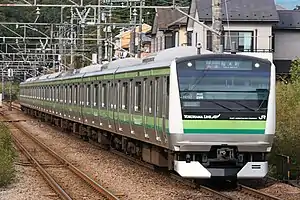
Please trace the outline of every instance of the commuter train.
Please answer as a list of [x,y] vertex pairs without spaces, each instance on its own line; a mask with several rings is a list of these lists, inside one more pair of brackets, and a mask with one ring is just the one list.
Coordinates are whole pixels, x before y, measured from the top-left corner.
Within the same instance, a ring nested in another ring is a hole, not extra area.
[[120,151],[158,167],[163,167],[176,172],[182,177],[196,179],[225,178],[245,179],[262,178],[267,174],[268,170],[267,154],[271,151],[275,129],[275,66],[267,59],[258,57],[227,53],[216,54],[203,50],[199,51],[196,47],[178,47],[159,52],[143,59],[131,58],[113,61],[103,65],[96,65],[70,72],[60,72],[29,79],[20,84],[20,103],[23,111],[35,115],[80,135],[81,137]]

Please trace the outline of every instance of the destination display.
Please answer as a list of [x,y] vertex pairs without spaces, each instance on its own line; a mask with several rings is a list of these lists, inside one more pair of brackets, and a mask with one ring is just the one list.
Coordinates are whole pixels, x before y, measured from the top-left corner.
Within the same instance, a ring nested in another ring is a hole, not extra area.
[[[202,61],[195,61],[195,69],[198,70],[208,70],[206,69],[213,70],[252,70],[253,62],[249,60],[250,61],[240,60],[206,60]],[[259,67],[259,63],[257,63],[256,62],[255,67]]]

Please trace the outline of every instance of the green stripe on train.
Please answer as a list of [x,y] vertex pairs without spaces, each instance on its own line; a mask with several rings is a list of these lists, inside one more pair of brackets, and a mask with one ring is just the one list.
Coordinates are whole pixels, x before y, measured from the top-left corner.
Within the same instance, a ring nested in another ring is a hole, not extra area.
[[[46,107],[44,106],[49,107],[56,109],[57,112],[62,112],[66,114],[70,114],[70,112],[78,114],[80,112],[91,117],[101,117],[107,119],[113,119],[127,124],[130,123],[133,125],[138,125],[136,126],[144,125],[148,128],[152,128],[153,129],[156,127],[157,130],[162,131],[163,127],[163,119],[161,118],[157,118],[157,123],[155,126],[155,118],[152,116],[145,116],[145,120],[143,124],[143,117],[142,115],[125,113],[121,111],[120,112],[101,109],[95,108],[85,107],[81,107],[77,105],[64,105],[60,103],[43,100],[39,100],[31,98],[24,98],[22,97],[24,101],[37,106]],[[169,130],[169,120],[165,118],[165,127],[167,134]],[[51,108],[46,108],[46,109],[50,109]]]
[[243,129],[248,130],[265,129],[266,125],[266,121],[258,120],[260,121],[248,120],[200,120],[185,120],[184,119],[183,124],[184,129]]
[[266,121],[256,121],[234,120],[184,120],[183,123],[184,133],[187,134],[264,134],[266,125]]
[[265,130],[263,129],[184,129],[184,133],[187,134],[264,134]]

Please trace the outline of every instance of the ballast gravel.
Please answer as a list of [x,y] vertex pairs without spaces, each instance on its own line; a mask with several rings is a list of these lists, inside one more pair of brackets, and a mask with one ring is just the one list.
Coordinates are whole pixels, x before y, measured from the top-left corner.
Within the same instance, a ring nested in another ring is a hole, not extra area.
[[[114,193],[121,195],[121,199],[136,200],[151,200],[192,199],[212,199],[198,190],[182,184],[172,179],[140,166],[116,155],[77,138],[73,135],[61,132],[45,123],[38,122],[30,117],[20,113],[17,116],[14,110],[12,116],[15,120],[17,117],[28,120],[25,122],[19,122],[20,125],[33,134],[53,150],[58,153],[99,183]],[[24,197],[24,198],[33,200],[41,198],[35,198],[32,196]],[[12,200],[17,198],[8,198]]]
[[5,188],[0,189],[0,199],[3,200],[36,200],[40,199],[45,200],[61,200],[58,196],[47,184],[35,168],[31,166],[23,166],[15,164],[16,173],[16,177],[13,183],[7,187]]
[[[169,200],[173,199],[175,200],[212,199],[209,195],[205,195],[198,190],[177,182],[174,180],[147,169],[109,152],[99,148],[89,143],[79,139],[70,134],[61,132],[47,124],[39,122],[37,120],[23,114],[12,111],[11,117],[15,119],[19,118],[26,119],[26,122],[18,122],[26,129],[37,137],[52,149],[67,159],[77,167],[99,183],[109,189],[113,192],[122,195],[121,199],[136,200]],[[43,199],[58,199],[54,192],[49,188],[40,176],[32,167],[16,166],[18,173],[16,182],[7,188],[0,190],[0,199],[21,199],[19,200],[28,199],[32,200]],[[277,183],[261,190],[265,192],[284,199],[300,199],[300,189],[284,184]],[[242,199],[237,194],[237,199]]]

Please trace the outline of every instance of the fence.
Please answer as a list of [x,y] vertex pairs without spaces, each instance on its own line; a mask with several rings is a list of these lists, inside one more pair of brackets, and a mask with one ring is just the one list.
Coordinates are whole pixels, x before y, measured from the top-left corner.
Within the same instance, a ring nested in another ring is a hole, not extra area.
[[288,181],[295,180],[299,185],[300,181],[300,168],[297,164],[296,162],[292,162],[291,158],[289,156],[280,154],[278,155],[276,155],[276,172],[277,178],[282,180],[284,181]]

